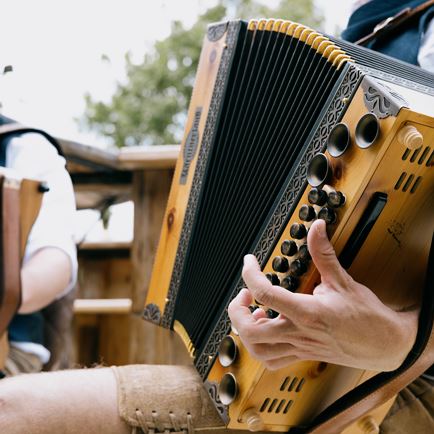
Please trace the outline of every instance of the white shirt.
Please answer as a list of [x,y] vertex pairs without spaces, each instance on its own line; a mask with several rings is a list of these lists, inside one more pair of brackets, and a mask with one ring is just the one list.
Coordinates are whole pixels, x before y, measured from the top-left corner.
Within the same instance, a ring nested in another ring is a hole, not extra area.
[[[434,73],[434,19],[431,19],[427,26],[425,33],[422,35],[420,47],[417,59],[420,67],[433,73]],[[360,7],[372,0],[352,0],[352,7],[351,11],[353,12]]]
[[[6,153],[6,167],[14,169],[20,176],[45,181],[48,185],[49,191],[44,193],[40,211],[29,235],[26,247],[24,259],[24,264],[39,250],[45,247],[54,247],[60,249],[69,257],[71,264],[71,278],[69,284],[58,297],[63,296],[73,288],[76,282],[78,265],[75,244],[73,240],[73,221],[75,213],[75,199],[71,180],[65,168],[65,159],[59,155],[55,147],[39,134],[28,133],[11,139],[8,145]],[[25,351],[38,355],[43,363],[49,362],[50,353],[42,346],[37,344],[24,342],[11,342],[11,344]]]

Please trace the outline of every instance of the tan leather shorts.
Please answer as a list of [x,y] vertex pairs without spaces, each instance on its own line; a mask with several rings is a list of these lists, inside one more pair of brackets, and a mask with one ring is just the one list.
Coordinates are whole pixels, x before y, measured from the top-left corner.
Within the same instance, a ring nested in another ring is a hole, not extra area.
[[118,386],[118,399],[119,413],[122,419],[134,429],[139,428],[146,433],[150,432],[193,433],[193,431],[202,431],[211,430],[215,433],[225,429],[221,419],[203,387],[201,379],[193,367],[185,366],[153,365],[132,365],[121,367],[113,367]]

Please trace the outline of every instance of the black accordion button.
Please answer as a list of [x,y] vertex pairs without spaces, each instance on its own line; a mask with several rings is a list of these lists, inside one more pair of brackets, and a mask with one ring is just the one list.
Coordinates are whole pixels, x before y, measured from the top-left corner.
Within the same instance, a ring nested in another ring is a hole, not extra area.
[[280,285],[280,281],[278,277],[275,273],[266,273],[265,275],[270,282],[274,285]]
[[277,256],[273,259],[272,263],[272,267],[274,271],[283,273],[289,270],[289,263],[287,259],[283,257],[279,256]]
[[326,220],[324,221],[328,224],[332,224],[335,223],[336,219],[336,214],[334,210],[332,208],[328,207],[323,207],[318,213],[318,218],[321,219]]
[[281,282],[281,286],[285,289],[289,290],[289,291],[293,292],[297,289],[298,285],[298,281],[295,277],[291,276],[286,276]]
[[307,230],[305,226],[302,224],[297,223],[293,223],[291,226],[290,230],[290,234],[292,238],[297,239],[301,239],[305,238],[307,234]]
[[342,206],[345,202],[345,197],[341,192],[337,191],[334,191],[329,193],[327,201],[328,206],[334,208],[338,208]]
[[294,277],[298,277],[304,274],[307,270],[307,265],[302,261],[298,259],[297,259],[290,264],[289,269],[289,273]]
[[313,188],[309,191],[308,196],[308,200],[310,204],[314,205],[323,206],[327,201],[327,193],[323,190],[317,188]]
[[268,318],[272,319],[276,318],[279,314],[279,313],[271,309],[267,309],[266,314]]
[[286,256],[293,256],[297,253],[298,249],[296,242],[292,240],[285,240],[282,242],[281,249],[281,253]]
[[299,216],[300,220],[304,221],[309,222],[315,219],[316,215],[314,208],[310,205],[302,205],[302,206],[299,211]]
[[299,259],[306,262],[310,260],[311,260],[311,256],[309,252],[307,244],[304,244],[299,247]]

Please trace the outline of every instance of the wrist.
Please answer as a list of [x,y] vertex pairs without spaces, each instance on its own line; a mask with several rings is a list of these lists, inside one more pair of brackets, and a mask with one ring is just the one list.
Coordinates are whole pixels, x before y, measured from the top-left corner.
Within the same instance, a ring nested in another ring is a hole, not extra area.
[[419,310],[417,309],[399,312],[394,312],[394,319],[396,326],[396,337],[395,335],[396,342],[395,347],[397,351],[390,363],[389,371],[397,369],[401,366],[411,350],[415,342],[418,329],[418,324]]

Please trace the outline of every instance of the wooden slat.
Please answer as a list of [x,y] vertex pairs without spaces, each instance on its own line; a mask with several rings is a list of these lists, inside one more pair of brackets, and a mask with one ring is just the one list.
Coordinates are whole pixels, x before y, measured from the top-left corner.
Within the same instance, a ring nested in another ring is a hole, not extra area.
[[127,314],[131,312],[132,306],[132,300],[127,298],[123,298],[119,299],[78,299],[74,300],[74,314]]
[[114,169],[123,171],[153,169],[163,169],[174,168],[180,151],[180,145],[140,146],[109,150],[102,149],[72,141],[58,138],[60,144],[70,167],[81,172],[80,167],[89,168],[93,168],[96,173],[104,169]]
[[159,239],[160,232],[162,225],[173,173],[171,169],[166,170],[140,171],[135,172],[133,186],[134,216],[134,233],[132,251],[132,285],[133,311],[137,313],[141,313],[143,309]]

